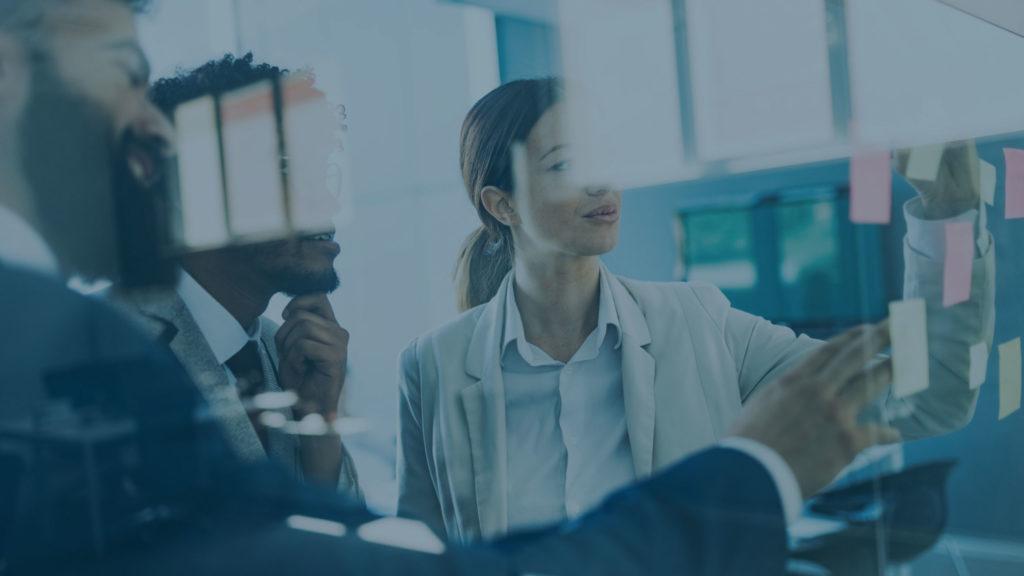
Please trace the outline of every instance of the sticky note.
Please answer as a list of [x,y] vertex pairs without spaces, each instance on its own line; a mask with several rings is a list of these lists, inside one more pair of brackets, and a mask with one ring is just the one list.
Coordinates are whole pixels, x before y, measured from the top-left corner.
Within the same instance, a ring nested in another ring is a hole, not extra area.
[[970,296],[974,248],[974,233],[972,220],[961,222],[949,222],[945,224],[945,250],[943,296],[943,305],[948,307],[968,300]]
[[1020,409],[1021,401],[1021,341],[1019,337],[999,345],[999,409],[998,416],[1000,420]]
[[928,349],[925,300],[921,299],[910,299],[906,300],[891,302],[889,306],[893,372],[893,392],[896,397],[906,397],[927,389],[929,381]]
[[891,219],[891,184],[892,180],[890,156],[887,152],[867,152],[855,154],[850,162],[851,180],[850,218],[852,222],[861,223],[888,224]]
[[935,145],[916,147],[911,150],[906,171],[906,177],[909,179],[935,181],[938,175],[942,157],[945,147],[943,143]]
[[1004,152],[1005,162],[1005,218],[1009,219],[1024,218],[1024,150],[1006,148]]
[[989,205],[994,205],[995,194],[997,179],[996,167],[988,162],[980,161],[980,192],[983,202]]
[[985,342],[981,342],[970,347],[969,388],[973,390],[979,388],[985,380],[987,375],[987,367],[989,356],[988,346]]

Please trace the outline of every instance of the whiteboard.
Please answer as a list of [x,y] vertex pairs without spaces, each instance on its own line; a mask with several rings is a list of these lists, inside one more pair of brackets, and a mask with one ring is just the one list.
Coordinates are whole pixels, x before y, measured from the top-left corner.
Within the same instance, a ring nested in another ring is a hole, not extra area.
[[687,0],[686,5],[687,30],[698,156],[704,161],[805,148],[833,141],[834,134],[826,26],[825,3],[821,0]]
[[847,5],[848,43],[856,143],[883,146],[917,144],[1012,132],[1024,129],[1024,76],[1018,72],[1024,57],[1024,39],[934,0],[851,0]]

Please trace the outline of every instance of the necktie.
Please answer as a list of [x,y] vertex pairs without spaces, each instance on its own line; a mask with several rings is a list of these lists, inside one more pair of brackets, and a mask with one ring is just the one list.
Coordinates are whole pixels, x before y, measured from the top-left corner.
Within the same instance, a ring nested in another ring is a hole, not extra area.
[[[236,378],[239,396],[243,399],[247,399],[264,391],[265,385],[265,377],[257,340],[249,340],[243,348],[224,363],[231,371]],[[265,428],[258,423],[259,413],[250,410],[249,417],[265,450],[268,449],[268,440]]]
[[259,353],[257,340],[249,340],[242,349],[229,359],[226,364],[236,378],[240,397],[248,398],[263,391],[265,380],[261,358]]

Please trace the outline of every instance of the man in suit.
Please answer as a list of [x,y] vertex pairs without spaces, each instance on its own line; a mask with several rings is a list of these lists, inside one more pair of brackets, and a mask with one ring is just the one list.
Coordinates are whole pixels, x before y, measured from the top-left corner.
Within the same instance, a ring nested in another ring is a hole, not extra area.
[[[194,424],[203,400],[173,357],[105,304],[70,292],[59,279],[73,272],[90,277],[130,278],[139,244],[125,244],[125,226],[114,225],[127,207],[153,195],[159,179],[157,159],[169,134],[163,118],[146,100],[147,64],[137,40],[130,0],[0,0],[0,287],[0,313],[16,331],[0,348],[0,485],[16,487],[0,494],[0,564],[9,573],[72,573],[221,574],[225,573],[382,574],[782,574],[786,548],[786,519],[800,502],[792,494],[813,493],[865,446],[895,438],[891,430],[858,425],[855,414],[887,385],[891,369],[887,362],[867,370],[864,363],[887,344],[885,327],[860,328],[829,342],[746,405],[727,442],[692,457],[619,494],[571,524],[474,548],[447,546],[414,521],[376,517],[334,493],[298,485],[269,466],[241,462],[216,430]],[[118,514],[114,523],[93,515],[93,524],[66,523],[65,512],[93,496],[71,468],[54,469],[37,456],[32,439],[49,430],[74,443],[76,426],[104,424],[104,418],[77,419],[53,386],[62,373],[65,393],[103,397],[101,414],[115,412],[129,417],[139,447],[124,468],[104,469],[102,491]],[[124,526],[163,524],[165,531],[128,530],[129,545],[107,549],[98,561],[83,553],[102,550],[105,539],[84,538]],[[152,262],[140,262],[154,276]]]
[[[328,422],[335,419],[345,376],[349,333],[340,326],[326,295],[340,284],[333,262],[339,250],[332,228],[306,233],[293,239],[239,245],[187,254],[180,259],[181,275],[174,289],[138,291],[117,289],[112,294],[142,319],[146,330],[170,347],[192,376],[208,402],[221,417],[229,441],[246,459],[268,456],[306,480],[325,485],[337,485],[339,489],[361,499],[355,465],[338,435],[298,437],[266,428],[247,416],[243,402],[262,392],[288,390],[296,392],[300,400],[288,416],[297,420],[311,414],[321,414]],[[188,72],[156,82],[150,92],[151,99],[169,119],[177,106],[192,99],[231,91],[282,75],[277,67],[253,64],[252,54],[236,59],[229,55]],[[284,313],[286,319],[282,327],[263,315],[273,295],[283,292],[293,297]],[[262,209],[255,194],[246,197],[244,189],[238,200]],[[303,191],[307,194],[329,195],[326,190]],[[330,126],[334,119],[327,114],[321,125]],[[191,193],[217,194],[220,190],[200,190]],[[312,78],[307,78],[309,90],[313,91]],[[318,151],[325,159],[331,150]]]

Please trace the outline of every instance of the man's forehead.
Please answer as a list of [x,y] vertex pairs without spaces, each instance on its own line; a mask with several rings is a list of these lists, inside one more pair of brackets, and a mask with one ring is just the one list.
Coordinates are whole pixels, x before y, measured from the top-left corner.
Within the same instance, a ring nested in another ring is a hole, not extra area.
[[134,13],[129,3],[121,0],[68,0],[53,3],[46,12],[43,24],[56,41],[73,41],[105,43],[110,42],[136,41]]

